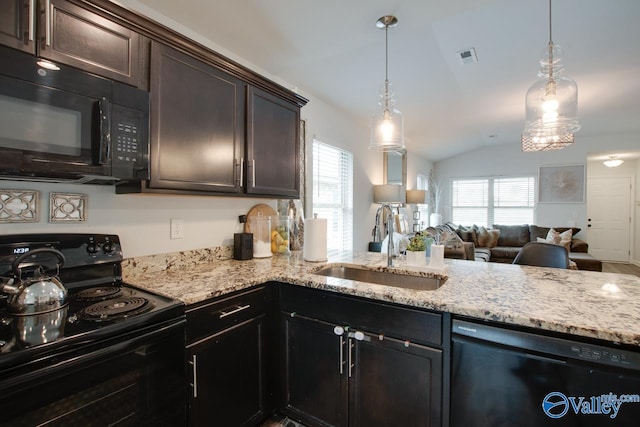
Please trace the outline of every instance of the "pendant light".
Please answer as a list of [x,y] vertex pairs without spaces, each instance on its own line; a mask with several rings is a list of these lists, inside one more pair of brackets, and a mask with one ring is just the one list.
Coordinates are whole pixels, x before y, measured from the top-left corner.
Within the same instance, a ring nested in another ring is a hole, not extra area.
[[397,25],[398,21],[396,17],[388,15],[378,19],[376,23],[377,27],[385,30],[385,78],[384,85],[380,93],[379,110],[372,118],[371,138],[369,148],[373,150],[384,151],[401,151],[405,149],[403,130],[403,115],[394,107],[395,101],[393,98],[393,89],[388,80],[388,29]]
[[525,127],[521,139],[522,151],[544,151],[564,148],[574,142],[574,133],[580,130],[580,125],[577,119],[577,102],[578,90],[576,82],[570,78],[562,75],[563,69],[560,46],[553,43],[552,36],[551,0],[549,0],[549,41],[540,60],[541,67],[537,75],[541,78],[528,89],[526,96],[526,118]]

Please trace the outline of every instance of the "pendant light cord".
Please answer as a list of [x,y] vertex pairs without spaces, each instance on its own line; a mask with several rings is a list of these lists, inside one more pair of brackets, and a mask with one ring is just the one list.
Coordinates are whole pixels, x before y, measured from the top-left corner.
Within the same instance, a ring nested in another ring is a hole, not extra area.
[[551,11],[552,5],[551,6],[552,0],[549,0],[549,38],[548,49],[549,65],[548,63],[549,69],[549,82],[554,82],[553,73],[553,50],[554,46],[552,38],[552,9]]
[[387,22],[385,25],[385,84],[385,97],[384,95],[385,110],[388,110],[389,102],[389,90],[388,85],[389,87],[388,74],[388,31],[389,25]]

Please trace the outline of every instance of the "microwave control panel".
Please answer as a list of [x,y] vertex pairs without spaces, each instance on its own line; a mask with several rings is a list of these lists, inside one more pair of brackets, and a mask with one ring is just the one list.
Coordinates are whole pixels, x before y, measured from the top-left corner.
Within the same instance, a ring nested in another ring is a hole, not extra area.
[[111,142],[112,174],[113,176],[124,179],[148,179],[148,141],[146,125],[147,121],[144,112],[116,105],[112,105]]

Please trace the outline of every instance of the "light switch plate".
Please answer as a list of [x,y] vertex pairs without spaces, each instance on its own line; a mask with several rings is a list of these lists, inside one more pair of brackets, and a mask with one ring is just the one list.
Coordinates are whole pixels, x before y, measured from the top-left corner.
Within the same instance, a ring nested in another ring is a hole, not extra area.
[[173,239],[182,239],[184,236],[184,220],[182,219],[171,219],[170,222],[170,238]]

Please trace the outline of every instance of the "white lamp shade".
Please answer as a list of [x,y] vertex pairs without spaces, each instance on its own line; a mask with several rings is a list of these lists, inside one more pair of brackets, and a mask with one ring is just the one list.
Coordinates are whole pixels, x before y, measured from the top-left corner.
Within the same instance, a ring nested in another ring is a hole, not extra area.
[[382,185],[374,185],[374,203],[383,203],[398,204],[405,203],[406,197],[404,186],[395,184],[386,184]]
[[427,193],[426,190],[407,190],[406,193],[406,202],[410,204],[425,204],[426,202],[426,197]]

